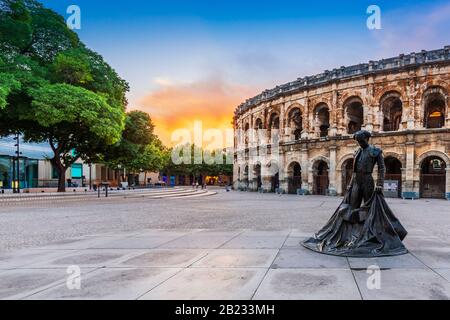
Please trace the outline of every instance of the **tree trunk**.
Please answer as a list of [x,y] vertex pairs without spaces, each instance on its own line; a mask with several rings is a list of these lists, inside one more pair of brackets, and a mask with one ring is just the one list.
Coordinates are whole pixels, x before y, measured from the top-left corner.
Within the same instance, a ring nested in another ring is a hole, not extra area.
[[65,192],[66,190],[66,185],[65,187],[66,179],[66,169],[59,158],[55,157],[56,158],[51,159],[51,162],[57,172],[58,176],[58,188],[57,192]]
[[59,178],[58,179],[58,192],[66,192],[66,185],[65,187],[66,179],[66,171],[64,167],[62,170],[58,170],[57,168]]

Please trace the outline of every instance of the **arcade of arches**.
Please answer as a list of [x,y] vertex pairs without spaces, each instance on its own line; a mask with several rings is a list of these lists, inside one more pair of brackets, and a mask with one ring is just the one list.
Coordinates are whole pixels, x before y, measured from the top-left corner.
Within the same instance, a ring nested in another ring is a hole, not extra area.
[[[336,69],[311,77],[301,78],[265,91],[241,104],[236,110],[233,121],[235,132],[235,147],[233,185],[235,189],[260,190],[267,192],[279,191],[294,194],[342,195],[350,180],[353,170],[353,155],[359,146],[353,139],[353,133],[362,129],[372,132],[373,136],[370,143],[382,149],[387,167],[385,188],[390,196],[409,198],[450,198],[450,46],[436,51],[404,55],[370,63]],[[249,140],[239,133],[250,129],[265,132]],[[274,172],[275,163],[279,170]]]

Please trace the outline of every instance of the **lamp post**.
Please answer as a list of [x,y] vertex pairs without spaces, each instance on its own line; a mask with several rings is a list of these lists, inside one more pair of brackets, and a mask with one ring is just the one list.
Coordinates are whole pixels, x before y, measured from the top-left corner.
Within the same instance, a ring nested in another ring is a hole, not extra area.
[[92,164],[93,163],[89,162],[89,190],[92,190]]
[[20,136],[18,132],[14,138],[16,142],[15,146],[16,148],[15,155],[16,153],[16,167],[14,168],[13,175],[13,181],[14,185],[13,189],[13,193],[20,193],[20,157],[22,153],[20,151]]

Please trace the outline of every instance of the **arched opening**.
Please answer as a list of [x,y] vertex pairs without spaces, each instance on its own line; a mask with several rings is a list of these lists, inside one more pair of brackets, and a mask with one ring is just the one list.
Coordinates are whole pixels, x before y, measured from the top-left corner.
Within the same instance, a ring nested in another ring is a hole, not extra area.
[[422,198],[445,198],[446,174],[446,165],[444,161],[440,157],[436,156],[430,156],[423,160],[421,164],[420,191]]
[[255,133],[255,139],[258,147],[261,141],[265,137],[260,137],[261,131],[263,128],[263,122],[259,117],[255,122],[255,129],[254,127]]
[[274,161],[271,161],[268,166],[268,170],[271,176],[271,192],[275,193],[278,188],[280,187],[279,172],[279,168],[278,164]]
[[269,141],[271,141],[271,143],[276,143],[279,139],[280,119],[278,114],[276,113],[272,113],[269,120],[269,128],[268,132],[269,136]]
[[294,162],[289,165],[288,170],[288,193],[291,194],[297,194],[297,190],[301,188],[302,183],[301,176],[301,167],[299,163],[298,162]]
[[249,175],[249,169],[248,164],[247,167],[246,165],[244,169],[243,184],[245,189],[247,190],[249,186],[249,179],[248,181]]
[[250,126],[248,123],[245,125],[244,132],[245,148],[247,149],[249,146],[249,142],[250,138],[249,136],[250,130],[249,131],[250,127]]
[[348,185],[349,185],[353,174],[354,168],[354,159],[349,159],[345,161],[342,166],[342,189],[344,194],[347,189]]
[[402,121],[403,106],[402,102],[400,98],[400,94],[396,93],[395,91],[384,96],[381,101],[380,104],[383,116],[383,131],[397,131],[400,129],[401,119]]
[[324,103],[320,103],[315,109],[315,118],[318,128],[320,137],[327,137],[330,126],[330,119],[329,110],[328,106]]
[[361,130],[362,126],[364,122],[364,118],[363,103],[361,99],[357,97],[352,97],[344,104],[344,108],[346,113],[347,123],[347,130],[348,134],[353,134]]
[[329,187],[329,175],[328,173],[329,169],[328,165],[325,161],[321,160],[317,162],[316,163],[314,167],[314,181],[313,194],[318,195],[326,195]]
[[293,108],[289,113],[288,118],[288,122],[287,124],[292,136],[294,140],[299,140],[301,139],[302,127],[302,119],[301,110],[298,108]]
[[[385,179],[386,182],[392,181],[396,183],[397,187],[397,197],[401,197],[402,183],[402,166],[401,162],[397,158],[390,156],[389,156],[385,158],[385,164],[386,168]],[[390,185],[393,187],[395,186]]]
[[425,121],[424,126],[426,128],[441,128],[445,126],[445,113],[446,107],[445,98],[440,88],[431,88],[424,96],[424,107],[425,111],[424,120]]
[[255,185],[257,192],[261,187],[262,189],[262,181],[261,170],[261,166],[260,164],[256,164],[254,167],[254,181],[256,185],[256,187]]

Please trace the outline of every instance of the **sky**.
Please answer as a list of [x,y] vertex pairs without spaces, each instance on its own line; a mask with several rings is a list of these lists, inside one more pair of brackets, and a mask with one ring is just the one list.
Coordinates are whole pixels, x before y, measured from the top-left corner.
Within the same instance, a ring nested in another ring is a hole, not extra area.
[[[438,49],[450,44],[450,1],[400,0],[392,1],[327,1],[261,0],[257,1],[215,0],[138,0],[118,1],[96,0],[43,0],[44,5],[67,17],[66,11],[69,5],[78,5],[81,10],[81,29],[76,31],[87,46],[101,54],[106,60],[130,85],[128,110],[142,110],[148,112],[156,125],[156,132],[167,146],[172,144],[171,135],[175,129],[192,129],[195,121],[202,121],[203,128],[230,129],[234,110],[240,103],[266,89],[309,75],[336,68],[409,53],[414,51]],[[378,5],[381,10],[381,30],[369,30],[366,26],[368,5]]]

